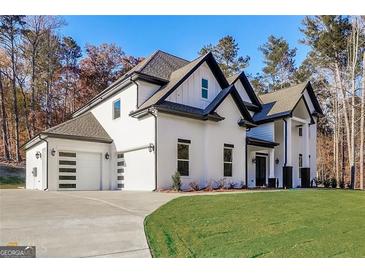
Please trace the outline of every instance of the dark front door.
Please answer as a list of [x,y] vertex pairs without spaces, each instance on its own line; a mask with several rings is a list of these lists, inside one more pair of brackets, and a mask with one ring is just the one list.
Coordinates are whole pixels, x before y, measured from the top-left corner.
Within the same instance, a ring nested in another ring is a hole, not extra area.
[[256,156],[256,185],[257,187],[262,186],[266,183],[266,157]]

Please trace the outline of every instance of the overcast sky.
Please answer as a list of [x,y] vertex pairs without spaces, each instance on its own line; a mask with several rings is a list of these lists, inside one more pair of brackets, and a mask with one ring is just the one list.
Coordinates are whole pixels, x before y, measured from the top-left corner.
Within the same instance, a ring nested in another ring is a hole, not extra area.
[[203,45],[211,43],[215,44],[222,37],[228,34],[234,36],[239,45],[241,55],[247,55],[251,57],[250,66],[245,70],[249,73],[255,74],[263,68],[262,55],[258,47],[266,42],[268,35],[283,36],[289,43],[291,47],[297,47],[297,65],[303,60],[309,49],[304,45],[300,44],[298,40],[303,37],[299,30],[303,16],[64,16],[67,25],[62,30],[62,34],[72,36],[83,49],[86,44],[117,43],[127,54],[135,56],[147,56],[158,49],[163,50],[190,60],[195,59],[199,50]]

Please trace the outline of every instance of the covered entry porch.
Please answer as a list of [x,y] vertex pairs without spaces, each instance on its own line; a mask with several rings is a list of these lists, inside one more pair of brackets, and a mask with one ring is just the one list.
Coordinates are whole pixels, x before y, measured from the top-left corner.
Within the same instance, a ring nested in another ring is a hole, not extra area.
[[247,179],[246,177],[247,186],[251,188],[256,187],[267,187],[274,188],[278,187],[277,181],[277,176],[275,176],[275,155],[274,151],[276,146],[280,144],[274,142],[256,138],[250,137],[246,137],[246,153],[247,151],[246,161]]

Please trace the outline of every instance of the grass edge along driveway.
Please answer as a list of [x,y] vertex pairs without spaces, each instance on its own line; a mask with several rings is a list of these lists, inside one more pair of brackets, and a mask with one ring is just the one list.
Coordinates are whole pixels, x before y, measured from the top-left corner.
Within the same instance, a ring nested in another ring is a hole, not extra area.
[[314,257],[365,257],[365,192],[336,190],[292,190],[288,191],[234,194],[224,195],[202,195],[182,197],[172,200],[145,218],[145,233],[153,257],[273,257],[278,258],[297,257],[301,258]]

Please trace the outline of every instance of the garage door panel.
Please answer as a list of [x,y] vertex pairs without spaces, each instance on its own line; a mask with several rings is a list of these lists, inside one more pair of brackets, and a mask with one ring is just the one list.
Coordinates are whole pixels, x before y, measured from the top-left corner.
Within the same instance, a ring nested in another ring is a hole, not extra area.
[[101,180],[101,155],[97,153],[89,153],[81,152],[77,154],[77,185],[76,190],[100,190]]
[[79,152],[61,151],[59,152],[58,169],[59,174],[58,178],[59,184],[58,186],[60,190],[101,190],[101,154],[99,153]]

